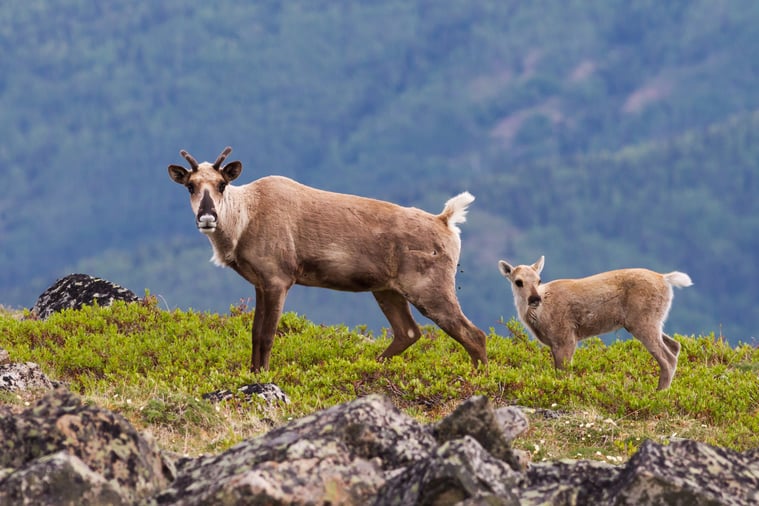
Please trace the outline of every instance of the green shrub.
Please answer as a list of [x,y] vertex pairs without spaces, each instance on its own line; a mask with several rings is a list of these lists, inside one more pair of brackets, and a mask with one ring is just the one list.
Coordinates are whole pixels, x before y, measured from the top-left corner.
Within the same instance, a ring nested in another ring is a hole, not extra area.
[[[682,436],[741,450],[759,446],[759,350],[745,345],[733,348],[715,337],[675,337],[682,345],[679,365],[671,389],[657,392],[658,364],[637,340],[625,340],[606,345],[599,339],[587,340],[579,347],[569,370],[555,371],[547,348],[529,337],[517,320],[502,322],[502,336],[491,328],[488,340],[489,367],[473,370],[464,348],[436,328],[424,326],[422,338],[402,354],[382,363],[375,361],[391,340],[385,331],[376,337],[360,328],[318,325],[293,313],[283,314],[273,349],[270,371],[253,374],[249,371],[252,313],[245,307],[232,308],[229,315],[163,310],[151,302],[61,312],[44,321],[0,315],[0,346],[8,350],[13,362],[34,361],[52,378],[64,381],[75,391],[129,418],[138,428],[151,430],[168,449],[192,453],[220,450],[288,420],[372,393],[386,394],[398,406],[425,423],[439,419],[471,395],[486,395],[497,405],[521,405],[529,415],[532,428],[514,443],[534,453],[534,458],[576,457],[605,459],[614,462],[628,458],[646,437],[663,442]],[[201,399],[202,394],[224,388],[232,390],[251,382],[275,382],[290,396],[291,404],[269,405],[257,398],[249,401],[238,397],[215,405]],[[0,396],[0,403],[13,404],[10,396]],[[547,411],[561,414],[558,418],[546,418]]]

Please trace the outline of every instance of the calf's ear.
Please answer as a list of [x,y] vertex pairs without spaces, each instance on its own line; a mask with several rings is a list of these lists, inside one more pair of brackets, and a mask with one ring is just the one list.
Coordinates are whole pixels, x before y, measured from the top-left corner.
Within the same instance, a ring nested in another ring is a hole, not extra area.
[[509,264],[509,263],[501,259],[498,263],[499,270],[504,277],[508,279],[510,275],[513,270],[513,266]]
[[534,269],[539,275],[543,269],[545,260],[545,256],[541,256],[532,266],[533,270]]

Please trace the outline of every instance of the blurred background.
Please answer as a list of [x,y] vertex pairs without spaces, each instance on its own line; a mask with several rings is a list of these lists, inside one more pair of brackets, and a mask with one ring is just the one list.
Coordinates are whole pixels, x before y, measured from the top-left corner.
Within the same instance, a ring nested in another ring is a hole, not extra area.
[[[244,166],[238,185],[269,174],[281,174],[319,188],[374,197],[439,213],[448,198],[466,189],[477,196],[462,230],[463,245],[458,285],[463,310],[481,328],[508,332],[498,321],[516,315],[510,288],[496,268],[499,259],[528,264],[545,254],[544,281],[624,267],[687,271],[695,286],[677,291],[666,329],[669,333],[722,335],[732,343],[757,343],[759,330],[759,8],[756,1],[540,1],[378,0],[370,2],[312,0],[183,2],[9,0],[0,7],[0,305],[31,308],[39,294],[65,274],[81,272],[105,278],[143,295],[147,289],[166,307],[225,313],[241,302],[253,307],[253,288],[232,271],[212,266],[209,242],[196,230],[186,190],[168,179],[167,164],[184,162],[177,152],[184,148],[199,160],[213,160],[227,144]],[[296,286],[284,308],[325,324],[365,325],[376,330],[388,325],[370,294],[346,294]]]

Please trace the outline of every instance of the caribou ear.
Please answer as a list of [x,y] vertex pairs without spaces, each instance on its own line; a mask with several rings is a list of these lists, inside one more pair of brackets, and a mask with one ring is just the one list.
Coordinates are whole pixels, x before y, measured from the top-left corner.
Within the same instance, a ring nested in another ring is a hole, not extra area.
[[181,166],[172,164],[168,166],[168,173],[170,178],[175,182],[179,184],[185,185],[189,178],[190,172]]
[[234,161],[225,165],[220,171],[222,175],[228,183],[234,180],[241,174],[242,170],[242,163],[239,161]]
[[539,275],[543,269],[545,260],[545,256],[541,256],[532,266],[533,270],[534,269]]
[[507,262],[501,259],[498,263],[499,270],[504,277],[508,279],[513,270],[513,266],[512,266]]

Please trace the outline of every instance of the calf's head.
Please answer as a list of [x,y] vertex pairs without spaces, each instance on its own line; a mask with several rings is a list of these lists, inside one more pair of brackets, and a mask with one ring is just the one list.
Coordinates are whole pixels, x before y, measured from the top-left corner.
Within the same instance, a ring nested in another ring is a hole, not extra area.
[[234,161],[220,167],[231,151],[231,147],[226,147],[213,164],[207,162],[199,163],[185,150],[181,150],[180,154],[188,161],[191,170],[172,164],[168,166],[168,172],[171,179],[177,183],[184,185],[190,193],[190,203],[196,218],[196,225],[203,234],[211,234],[216,230],[218,223],[218,216],[217,211],[227,185],[239,176],[242,170],[242,165],[240,161]]
[[502,275],[511,282],[513,292],[516,301],[526,302],[528,306],[535,307],[539,306],[542,300],[537,287],[541,284],[540,274],[544,265],[544,256],[541,256],[533,265],[519,265],[515,267],[503,260],[500,260],[498,266]]

